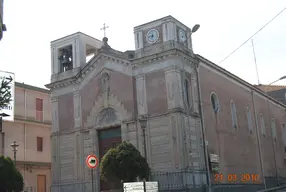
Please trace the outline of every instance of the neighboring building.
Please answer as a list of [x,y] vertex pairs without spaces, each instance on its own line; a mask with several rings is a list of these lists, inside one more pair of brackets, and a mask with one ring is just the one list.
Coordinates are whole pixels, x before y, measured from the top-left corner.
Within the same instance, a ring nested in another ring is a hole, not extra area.
[[[263,187],[262,183],[270,186],[271,180],[286,174],[284,162],[284,146],[282,136],[282,128],[286,120],[285,106],[277,101],[269,97],[262,91],[200,56],[193,54],[192,49],[191,30],[170,15],[163,18],[138,26],[134,28],[135,44],[136,51],[121,52],[113,49],[109,46],[107,37],[101,41],[79,32],[51,42],[52,59],[51,68],[51,83],[45,86],[51,89],[52,96],[51,100],[52,128],[51,140],[52,144],[52,191],[91,191],[91,173],[85,164],[85,159],[89,153],[95,153],[100,159],[108,149],[115,146],[123,140],[129,141],[140,150],[147,160],[152,169],[152,179],[159,181],[161,190],[171,190],[191,188],[195,185],[199,188],[210,178],[213,184],[221,183],[228,184],[246,184],[250,187]],[[110,190],[112,185],[108,185],[104,182],[100,182],[99,169],[95,169],[95,183],[96,191],[105,191]],[[87,63],[86,60],[91,54],[95,54]],[[147,120],[146,127],[141,127],[143,121]],[[144,139],[146,143],[146,155],[144,151]],[[230,182],[229,173],[234,181]],[[146,129],[144,136],[142,129]],[[245,187],[240,191],[247,191]],[[219,177],[214,173],[220,173]],[[243,181],[245,174],[247,179]],[[250,185],[254,183],[261,185]]]
[[23,83],[15,83],[15,118],[14,122],[4,121],[3,124],[3,129],[0,140],[0,155],[8,156],[13,160],[13,154],[11,146],[14,140],[19,144],[18,150],[16,154],[16,164],[23,176],[25,185],[25,191],[30,192],[49,192],[50,190],[51,167],[50,136],[51,126],[50,103],[50,92],[49,90],[27,85]]
[[0,40],[1,40],[3,36],[3,32],[6,31],[6,27],[4,23],[3,22],[3,1],[5,0],[0,0]]
[[286,86],[278,85],[254,85],[257,87],[262,90],[266,92],[272,97],[284,104],[286,105]]

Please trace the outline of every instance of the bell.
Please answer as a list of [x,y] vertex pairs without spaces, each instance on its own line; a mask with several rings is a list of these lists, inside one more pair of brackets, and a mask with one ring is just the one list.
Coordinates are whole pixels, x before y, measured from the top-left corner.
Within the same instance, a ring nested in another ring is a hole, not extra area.
[[61,63],[62,63],[63,66],[69,65],[71,62],[67,56],[64,56]]

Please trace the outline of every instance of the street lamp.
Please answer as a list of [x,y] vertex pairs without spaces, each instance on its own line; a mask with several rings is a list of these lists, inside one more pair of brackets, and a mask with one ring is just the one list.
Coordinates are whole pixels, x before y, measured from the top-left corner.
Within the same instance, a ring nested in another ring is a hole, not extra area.
[[[267,90],[269,86],[281,80],[282,80],[286,79],[286,76],[282,76],[282,77],[274,81],[267,86],[266,89]],[[266,92],[267,92],[267,91],[266,90]]]
[[145,132],[147,123],[147,119],[145,118],[141,118],[139,121],[142,131],[143,135],[143,140],[144,152],[144,156],[146,159],[147,161],[147,157],[146,144],[146,139]]
[[[187,39],[191,38],[192,34],[196,32],[200,27],[199,23],[198,25],[197,23],[196,26],[195,24],[191,30],[191,33],[189,35]],[[191,41],[191,49],[193,49],[192,42],[192,38]]]
[[[188,104],[187,99],[185,96],[183,99],[184,106],[188,107],[187,108],[187,119],[188,127],[190,127],[190,121],[189,117],[191,116],[189,107],[191,107]],[[193,33],[197,32],[200,27],[200,25],[199,24],[195,24],[192,28],[190,33],[188,37],[188,39],[191,38]],[[191,167],[192,174],[193,188],[197,187],[196,186],[194,170],[193,164]],[[185,63],[183,63],[183,71],[182,76],[183,74],[183,79],[187,78],[186,77]],[[206,148],[204,143],[203,145],[205,158],[207,157],[206,154]],[[192,38],[190,42],[190,46],[192,50],[193,53],[193,51]],[[182,89],[183,93],[183,95],[187,95],[186,92],[187,91],[186,89]],[[204,133],[203,134],[203,140],[205,140]],[[188,168],[189,166],[189,162],[188,163]],[[209,171],[209,170],[210,169],[206,170]],[[209,185],[208,185],[209,187],[211,186]],[[208,172],[207,174],[209,175]],[[189,161],[189,157],[188,160]],[[209,176],[207,177],[209,178]],[[209,183],[209,179],[208,180]]]
[[279,186],[278,170],[277,167],[276,156],[274,140],[273,132],[272,127],[272,120],[270,108],[270,102],[269,100],[270,96],[268,90],[268,89],[270,86],[271,85],[281,80],[282,80],[286,79],[286,76],[282,76],[282,77],[274,81],[266,86],[266,87],[265,91],[268,97],[267,100],[267,105],[269,117],[269,127],[271,128],[272,144],[273,151],[274,161],[276,176],[276,178]]
[[14,142],[11,144],[12,150],[14,154],[14,163],[16,167],[16,155],[19,145],[14,139]]
[[193,27],[191,31],[193,33],[197,31],[200,27],[200,26],[201,25],[197,24],[194,26]]

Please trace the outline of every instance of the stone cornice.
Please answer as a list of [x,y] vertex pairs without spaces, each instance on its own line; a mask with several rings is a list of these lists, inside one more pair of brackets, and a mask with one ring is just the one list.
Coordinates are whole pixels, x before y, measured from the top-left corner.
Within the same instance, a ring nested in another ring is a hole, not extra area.
[[51,162],[41,162],[27,161],[17,161],[16,164],[17,162],[17,166],[24,166],[22,165],[27,166],[32,166],[47,167],[51,167]]
[[196,61],[195,59],[189,52],[181,50],[177,48],[173,48],[173,49],[168,50],[160,53],[146,56],[141,58],[135,59],[132,62],[133,67],[136,68],[140,65],[141,66],[152,64],[160,60],[162,60],[173,57],[177,57],[181,58],[189,63],[196,63]]
[[101,62],[102,58],[104,60],[110,60],[113,62],[120,63],[118,64],[130,65],[130,63],[128,60],[121,58],[119,58],[115,56],[111,56],[104,53],[99,53],[86,64],[75,76],[65,79],[55,82],[45,85],[48,88],[52,89],[64,87],[68,86],[72,84],[77,84],[83,81],[84,77],[90,73],[96,67],[97,63]]
[[52,124],[50,121],[44,121],[40,122],[42,121],[36,121],[38,120],[26,118],[22,116],[15,116],[15,122],[24,123],[28,124],[26,123],[28,123],[42,126],[50,128]]

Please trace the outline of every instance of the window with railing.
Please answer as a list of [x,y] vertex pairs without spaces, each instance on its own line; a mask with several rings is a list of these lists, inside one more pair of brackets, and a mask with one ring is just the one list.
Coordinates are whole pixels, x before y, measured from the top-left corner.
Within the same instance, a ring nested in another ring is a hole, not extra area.
[[39,98],[36,98],[36,120],[39,121],[43,121],[43,99]]

